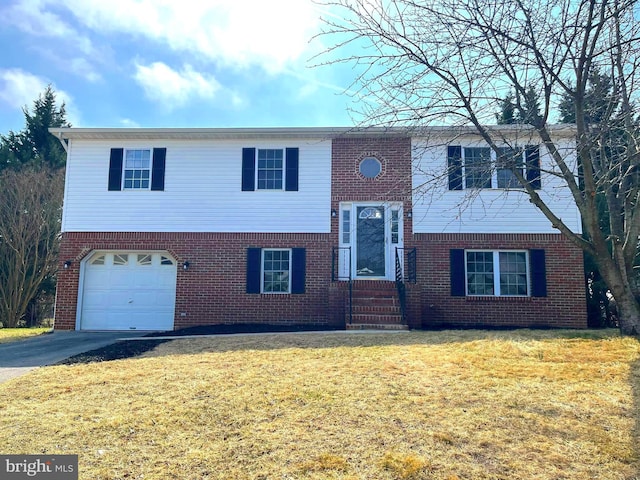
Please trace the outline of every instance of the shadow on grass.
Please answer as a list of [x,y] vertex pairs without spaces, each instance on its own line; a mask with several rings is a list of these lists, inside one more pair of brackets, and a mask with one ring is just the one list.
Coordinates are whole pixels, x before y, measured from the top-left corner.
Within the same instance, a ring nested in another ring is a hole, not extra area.
[[[216,352],[250,350],[275,350],[289,348],[311,348],[370,347],[400,345],[430,345],[473,342],[473,341],[509,338],[515,340],[532,341],[550,339],[600,339],[618,336],[618,331],[613,329],[591,330],[515,329],[444,329],[432,330],[361,332],[355,331],[347,333],[342,330],[320,330],[316,327],[302,326],[251,324],[229,325],[228,324],[194,327],[168,332],[155,332],[145,336],[143,340],[130,340],[117,342],[111,345],[76,355],[57,364],[73,364],[110,361],[135,357],[153,349],[162,343],[174,340],[161,337],[168,336],[219,335],[203,346],[202,350],[187,353]],[[278,335],[285,332],[290,333],[305,333],[314,332],[318,335]],[[262,335],[236,335],[249,333]]]

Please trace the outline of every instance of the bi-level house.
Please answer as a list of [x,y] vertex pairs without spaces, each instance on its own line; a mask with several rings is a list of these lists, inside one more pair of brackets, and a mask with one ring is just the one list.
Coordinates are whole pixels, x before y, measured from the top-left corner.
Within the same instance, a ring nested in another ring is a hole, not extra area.
[[[503,159],[509,157],[564,222],[579,231],[581,220],[568,192],[551,173],[547,150],[517,128],[504,127],[505,150],[492,151],[471,129],[439,128],[426,129],[415,136],[405,129],[289,128],[178,129],[51,128],[68,151],[55,322],[56,329],[111,330],[167,330],[209,324],[258,323],[327,328],[426,328],[434,326],[525,326],[586,327],[586,312],[582,256],[529,201]],[[559,126],[553,133],[568,159],[575,158],[573,129]]]

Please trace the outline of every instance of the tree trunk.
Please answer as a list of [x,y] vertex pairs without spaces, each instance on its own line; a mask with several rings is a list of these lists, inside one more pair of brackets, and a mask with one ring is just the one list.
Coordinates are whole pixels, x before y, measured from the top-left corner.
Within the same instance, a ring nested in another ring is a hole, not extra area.
[[618,316],[619,327],[622,333],[628,335],[640,335],[640,304],[633,294],[630,288],[629,289],[625,289],[617,295],[614,294]]

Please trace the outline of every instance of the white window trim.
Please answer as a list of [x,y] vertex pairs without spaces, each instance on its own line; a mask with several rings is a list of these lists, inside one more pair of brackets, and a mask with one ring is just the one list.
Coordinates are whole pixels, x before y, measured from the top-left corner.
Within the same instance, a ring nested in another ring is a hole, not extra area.
[[[255,191],[268,192],[270,191],[275,192],[280,192],[285,191],[286,187],[286,147],[255,147],[255,170],[254,175],[255,187]],[[259,150],[282,150],[282,187],[278,189],[274,188],[260,188],[259,185],[258,175],[259,169]]]
[[[291,293],[292,281],[292,248],[263,248],[261,249],[260,282],[260,292],[263,294],[272,294],[276,295],[289,294]],[[270,291],[265,291],[264,284],[264,278],[265,252],[273,252],[275,251],[284,251],[288,252],[289,256],[289,261],[288,280],[287,291],[280,291],[276,292]]]
[[[502,191],[509,190],[523,190],[523,187],[498,187],[498,172],[499,168],[497,162],[497,154],[491,147],[479,145],[461,145],[462,178],[463,190],[471,190],[475,189],[482,190],[498,190]],[[467,187],[467,168],[465,152],[466,148],[489,148],[490,152],[491,176],[491,187],[487,188]],[[526,177],[526,150],[524,145],[498,145],[498,148],[505,148],[520,149],[522,170],[524,176]]]
[[[464,252],[465,278],[465,295],[471,297],[484,297],[491,298],[495,297],[518,298],[526,298],[531,296],[531,278],[529,252],[528,250],[520,249],[501,249],[497,250],[485,249],[465,249]],[[500,289],[500,278],[499,255],[500,252],[515,253],[524,253],[525,255],[527,290],[527,295],[502,295]],[[494,294],[490,295],[470,294],[468,290],[468,271],[467,252],[492,252],[493,262],[493,274]]]
[[[122,167],[121,182],[121,191],[150,191],[151,187],[153,164],[153,147],[132,147],[130,148],[124,148],[123,151]],[[127,151],[136,151],[138,150],[144,150],[149,151],[149,184],[147,188],[125,188],[125,173],[127,170],[126,165]]]

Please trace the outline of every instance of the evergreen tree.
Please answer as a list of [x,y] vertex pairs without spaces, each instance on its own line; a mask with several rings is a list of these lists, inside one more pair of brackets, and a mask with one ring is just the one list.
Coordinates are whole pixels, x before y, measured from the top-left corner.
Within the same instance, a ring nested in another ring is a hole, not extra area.
[[66,119],[66,111],[64,102],[58,107],[55,93],[50,84],[41,95],[35,100],[31,112],[24,106],[23,111],[25,118],[25,128],[17,133],[11,131],[6,135],[0,135],[0,171],[6,168],[19,169],[28,165],[37,168],[46,166],[55,169],[63,167],[66,161],[66,153],[57,139],[49,133],[48,128],[53,127],[67,127],[71,126]]
[[[590,124],[598,124],[609,117],[608,111],[618,106],[613,95],[613,87],[611,77],[603,74],[596,70],[592,72],[587,81],[587,87],[585,91],[584,98],[585,121]],[[560,123],[576,123],[576,116],[575,99],[570,94],[564,94],[559,105],[560,119]]]
[[514,95],[511,91],[506,97],[500,101],[500,113],[496,114],[497,125],[516,124],[533,124],[540,116],[540,104],[539,95],[533,86],[529,86],[522,95]]
[[516,107],[514,101],[514,97],[511,92],[501,101],[500,106],[501,110],[499,114],[496,114],[496,120],[498,125],[514,124],[518,123],[516,119]]

